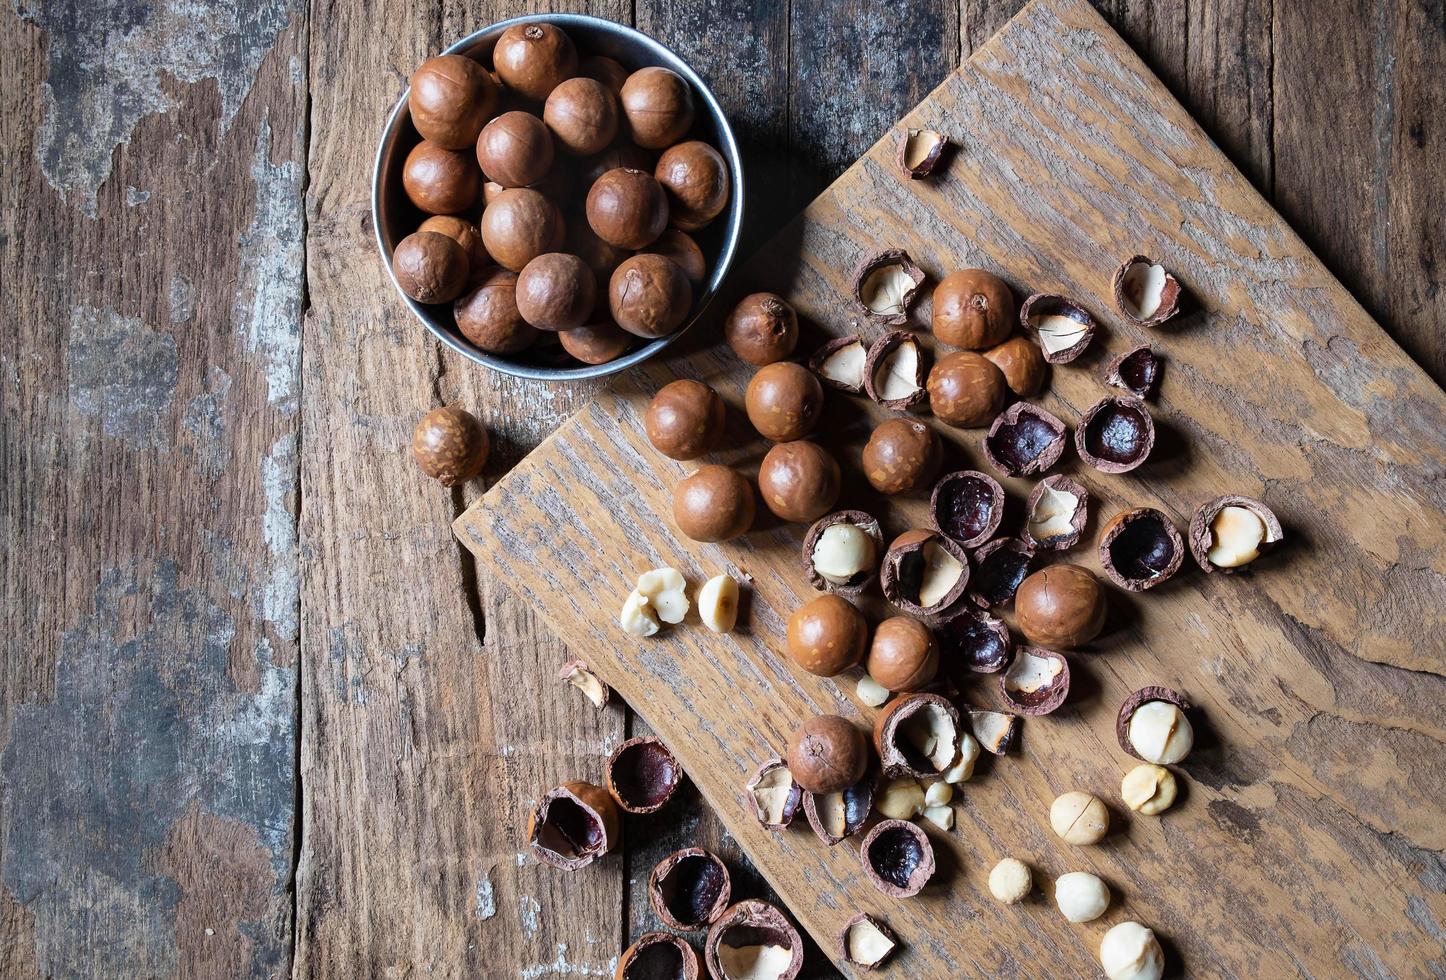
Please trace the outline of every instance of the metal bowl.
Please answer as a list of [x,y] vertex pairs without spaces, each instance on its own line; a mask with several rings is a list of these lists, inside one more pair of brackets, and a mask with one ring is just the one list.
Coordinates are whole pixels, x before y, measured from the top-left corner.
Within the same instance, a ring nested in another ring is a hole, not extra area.
[[[647,360],[677,340],[698,319],[722,285],[732,263],[742,227],[744,191],[742,165],[733,132],[724,113],[710,89],[686,62],[665,46],[629,27],[586,15],[546,14],[518,17],[497,23],[453,43],[444,53],[469,55],[488,64],[497,39],[510,26],[532,22],[548,22],[566,30],[582,52],[612,57],[631,70],[649,66],[663,66],[679,74],[692,85],[700,106],[690,137],[701,139],[716,147],[730,166],[732,185],[727,209],[708,227],[694,236],[709,261],[709,277],[687,321],[673,334],[649,342],[606,364],[559,367],[527,352],[503,357],[482,351],[466,339],[456,328],[450,304],[423,305],[397,291],[416,317],[446,346],[479,364],[516,377],[554,381],[605,377]],[[390,276],[392,248],[425,217],[407,201],[400,187],[400,171],[408,152],[421,140],[408,115],[408,91],[403,93],[390,115],[380,141],[373,174],[372,205],[376,242]]]

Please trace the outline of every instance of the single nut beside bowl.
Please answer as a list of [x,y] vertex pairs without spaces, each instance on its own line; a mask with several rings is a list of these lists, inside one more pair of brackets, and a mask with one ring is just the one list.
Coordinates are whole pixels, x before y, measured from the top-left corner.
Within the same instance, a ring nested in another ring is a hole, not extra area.
[[802,558],[811,583],[816,589],[848,595],[856,595],[862,592],[877,574],[879,556],[883,549],[881,529],[878,521],[863,511],[840,511],[822,517],[811,526],[805,537],[802,550]]
[[1179,763],[1188,755],[1194,744],[1193,726],[1185,712],[1190,706],[1184,696],[1169,688],[1150,686],[1133,692],[1123,703],[1117,717],[1116,727],[1117,739],[1123,750],[1141,760],[1157,765],[1169,765]]
[[1107,834],[1109,823],[1109,813],[1103,802],[1093,795],[1079,791],[1072,791],[1061,795],[1051,805],[1049,817],[1051,826],[1057,836],[1068,843],[1076,845],[1089,845],[1097,843]]
[[795,732],[790,740],[787,758],[789,770],[797,784],[807,792],[818,794],[842,791],[858,782],[864,774],[869,756],[866,738],[862,729],[838,715],[822,714],[808,719]]
[[472,414],[452,406],[443,406],[430,411],[420,419],[413,431],[411,446],[413,458],[422,472],[447,487],[472,479],[485,467],[490,449],[490,440],[486,430]]
[[1123,800],[1130,809],[1145,815],[1157,815],[1168,809],[1175,801],[1178,791],[1177,780],[1173,773],[1162,766],[1145,763],[1132,768],[1122,780],[1121,795]]
[[1055,880],[1055,904],[1066,920],[1075,923],[1092,921],[1105,913],[1110,903],[1110,892],[1104,882],[1095,875],[1087,872],[1068,872]]
[[1205,572],[1231,574],[1250,565],[1261,555],[1280,543],[1284,536],[1281,524],[1271,509],[1259,500],[1238,495],[1225,495],[1206,502],[1196,510],[1189,527],[1189,545],[1197,563]]
[[989,874],[988,885],[991,894],[998,900],[1006,904],[1015,904],[1023,900],[1033,888],[1033,879],[1032,872],[1026,864],[1014,857],[1007,857],[998,862]]

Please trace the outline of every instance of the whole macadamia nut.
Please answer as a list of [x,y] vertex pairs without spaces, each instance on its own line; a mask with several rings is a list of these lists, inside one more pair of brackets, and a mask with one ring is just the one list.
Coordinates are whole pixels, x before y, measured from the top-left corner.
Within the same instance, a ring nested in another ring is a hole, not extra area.
[[619,124],[618,98],[601,82],[591,78],[577,77],[560,83],[547,98],[542,119],[563,151],[575,155],[587,155],[603,151],[617,135]]
[[863,660],[868,639],[868,624],[861,612],[846,599],[834,594],[825,594],[806,603],[795,611],[788,620],[786,635],[786,649],[791,659],[803,669],[818,676],[832,677]]
[[1088,845],[1098,843],[1107,833],[1109,822],[1108,810],[1098,798],[1090,794],[1078,791],[1072,791],[1061,795],[1052,803],[1049,816],[1051,827],[1058,836],[1068,843],[1076,845]]
[[886,619],[876,627],[866,662],[867,674],[890,691],[899,692],[917,691],[932,681],[937,673],[939,662],[938,646],[931,630],[917,619],[901,615]]
[[971,350],[982,350],[996,346],[1008,338],[1014,327],[1016,312],[1013,294],[1009,286],[995,275],[981,269],[965,269],[946,276],[935,288],[933,295],[932,332],[944,344]]
[[824,394],[820,383],[814,374],[796,363],[783,361],[770,364],[760,369],[751,380],[746,390],[745,405],[748,418],[761,435],[776,442],[786,442],[802,438],[814,429],[822,413]]
[[1105,624],[1108,608],[1105,592],[1098,579],[1081,565],[1059,564],[1041,569],[1024,579],[1015,593],[1015,609],[1019,630],[1034,644],[1049,649],[1078,647],[1088,643],[1099,635]]
[[492,265],[490,257],[486,251],[478,227],[468,220],[453,215],[434,215],[423,221],[418,227],[417,231],[433,231],[451,238],[459,244],[468,255],[469,265],[469,284],[474,284]]
[[670,70],[662,67],[645,67],[631,74],[621,89],[621,104],[633,141],[642,148],[662,150],[679,142],[692,126],[694,115],[693,93],[685,79]]
[[841,473],[837,462],[825,449],[812,442],[801,440],[776,444],[765,456],[759,470],[759,489],[766,506],[781,519],[794,522],[811,522],[832,510],[841,490]]
[[1071,923],[1080,923],[1094,920],[1105,913],[1110,903],[1110,892],[1104,882],[1095,875],[1087,872],[1069,872],[1059,877],[1055,884],[1055,902],[1062,915]]
[[601,82],[615,96],[620,95],[623,84],[626,82],[629,72],[619,62],[612,58],[599,55],[587,55],[580,58],[577,75]]
[[516,295],[518,310],[527,322],[538,329],[553,331],[567,330],[583,325],[592,314],[596,300],[596,277],[579,256],[555,252],[540,255],[529,262],[520,273],[516,285]]
[[487,180],[508,188],[523,187],[540,181],[551,170],[554,159],[553,141],[546,126],[536,116],[520,111],[511,111],[502,114],[488,122],[481,131],[476,144],[477,161]]
[[497,266],[485,269],[472,290],[457,299],[454,305],[454,316],[459,329],[467,339],[484,351],[499,354],[517,353],[530,347],[538,338],[540,332],[525,321],[518,310],[516,298],[517,274]]
[[696,140],[680,143],[665,150],[654,169],[654,175],[667,194],[672,224],[686,231],[694,231],[706,227],[724,208],[729,200],[730,183],[727,165],[720,153],[708,144]]
[[569,355],[586,364],[596,365],[610,362],[619,357],[631,347],[636,338],[619,328],[609,320],[601,321],[562,331],[558,335],[560,344]]
[[1027,865],[1015,858],[1010,857],[1000,860],[989,874],[988,883],[991,894],[998,900],[1006,904],[1015,904],[1021,901],[1029,894],[1033,886],[1032,873]]
[[957,351],[937,360],[929,372],[926,384],[931,412],[948,425],[964,428],[977,428],[989,425],[1003,407],[1008,391],[1004,376],[997,366],[979,354],[968,351]]
[[725,339],[737,355],[750,365],[761,366],[785,359],[794,351],[798,340],[798,323],[795,310],[787,301],[773,293],[759,292],[744,297],[728,316],[724,326]]
[[411,445],[412,456],[423,473],[448,487],[475,477],[486,463],[490,445],[487,432],[473,415],[463,410],[445,406],[434,409],[423,416],[414,429]]
[[805,722],[790,739],[787,757],[788,768],[797,784],[807,792],[818,794],[840,792],[852,786],[863,777],[868,761],[868,750],[866,737],[862,729],[838,715],[818,715]]
[[707,268],[705,256],[692,237],[677,229],[669,227],[656,240],[642,251],[660,255],[674,262],[684,273],[695,292],[703,287],[707,276]]
[[1136,922],[1128,921],[1115,925],[1103,937],[1100,948],[1100,962],[1108,980],[1160,980],[1164,971],[1164,954],[1157,938],[1152,930]]
[[499,265],[519,273],[533,259],[544,253],[556,251],[564,239],[564,227],[560,212],[544,195],[530,188],[510,188],[502,191],[484,210],[480,224],[481,235],[488,252]]
[[473,146],[482,127],[495,109],[498,99],[498,87],[489,72],[473,59],[461,55],[443,54],[426,60],[414,71],[409,81],[408,103],[411,121],[423,138],[450,150],[465,150]]
[[497,41],[493,53],[494,68],[503,84],[527,98],[538,101],[545,100],[556,86],[576,74],[578,66],[577,52],[571,38],[559,28],[548,24],[530,23],[516,25],[506,30]]
[[468,153],[445,148],[435,143],[424,140],[409,153],[403,165],[402,180],[404,192],[416,207],[429,214],[454,214],[468,210],[474,205],[480,192],[481,175]]
[[691,460],[706,454],[717,444],[725,429],[726,419],[725,403],[713,388],[696,380],[680,379],[669,383],[659,390],[650,403],[644,417],[645,432],[655,449],[674,460]]
[[650,174],[635,169],[617,168],[602,175],[589,189],[586,204],[587,219],[594,232],[603,240],[620,248],[634,250],[644,248],[658,238],[667,226],[669,214],[667,198],[662,188]]
[[865,475],[871,485],[881,493],[894,494],[911,492],[931,485],[942,463],[942,445],[936,433],[926,424],[917,420],[897,418],[886,420],[874,429],[863,451],[862,462]]
[[692,291],[685,274],[677,265],[660,255],[641,253],[624,260],[613,273],[609,282],[609,309],[618,325],[629,332],[645,338],[655,338],[665,336],[677,330],[687,317],[692,305]]
[[751,528],[755,513],[753,489],[744,477],[728,467],[710,464],[702,467],[678,483],[674,490],[673,507],[674,520],[683,534],[695,541],[714,542],[729,540],[745,533]]
[[433,304],[449,302],[458,296],[466,286],[470,269],[468,257],[460,245],[448,236],[433,231],[418,231],[404,238],[393,251],[392,270],[398,285],[406,295],[420,303]]

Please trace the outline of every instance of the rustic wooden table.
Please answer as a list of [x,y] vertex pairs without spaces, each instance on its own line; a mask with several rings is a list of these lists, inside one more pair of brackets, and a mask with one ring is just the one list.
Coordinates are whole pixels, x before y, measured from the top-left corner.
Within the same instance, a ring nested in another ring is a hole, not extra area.
[[[367,200],[374,135],[413,64],[459,35],[517,11],[510,5],[327,4],[285,0],[70,4],[37,0],[4,10],[0,65],[0,299],[5,619],[0,648],[0,970],[7,976],[608,976],[624,942],[654,924],[640,884],[662,853],[695,841],[730,857],[740,893],[766,888],[694,798],[631,826],[626,852],[581,875],[555,875],[526,857],[522,830],[530,799],[560,779],[597,770],[609,747],[642,726],[619,706],[598,714],[553,678],[565,651],[452,540],[448,524],[482,488],[445,492],[419,478],[404,451],[413,420],[439,401],[477,410],[497,435],[489,480],[503,473],[595,390],[505,381],[441,353],[398,303],[373,252]],[[1103,12],[1384,326],[1439,382],[1446,374],[1441,260],[1446,208],[1446,12],[1420,0],[1225,0],[1209,4],[1100,2]],[[677,49],[709,79],[735,121],[750,164],[749,243],[762,242],[1017,9],[1020,0],[907,3],[644,3],[568,5],[635,24]],[[1387,837],[1446,891],[1441,854],[1408,828]]]

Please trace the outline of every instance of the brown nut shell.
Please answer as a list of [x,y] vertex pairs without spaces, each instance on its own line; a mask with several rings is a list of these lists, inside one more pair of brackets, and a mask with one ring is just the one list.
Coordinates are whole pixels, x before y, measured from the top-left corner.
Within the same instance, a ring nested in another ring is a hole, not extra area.
[[1009,285],[997,276],[982,269],[965,269],[946,276],[933,290],[932,331],[938,340],[951,346],[978,351],[994,348],[1006,341],[1014,329],[1016,310],[1014,295]]
[[888,325],[899,326],[907,323],[909,311],[926,276],[903,249],[889,249],[868,257],[859,263],[852,275],[853,284],[852,295],[856,310],[871,320]]
[[470,209],[478,199],[482,180],[470,154],[445,148],[424,139],[409,152],[403,165],[402,182],[405,194],[418,209],[429,214],[456,214]]
[[589,155],[603,151],[610,145],[618,133],[620,112],[616,95],[602,82],[588,77],[574,77],[558,84],[548,96],[543,113],[543,121],[559,147],[564,151],[575,156]]
[[1151,508],[1134,508],[1115,515],[1101,530],[1098,552],[1102,567],[1111,580],[1128,591],[1139,592],[1155,587],[1173,577],[1181,566],[1186,549],[1180,533],[1166,514]]
[[1148,257],[1137,255],[1125,261],[1118,267],[1112,279],[1112,290],[1116,305],[1127,321],[1143,327],[1157,326],[1173,317],[1178,312],[1182,289],[1176,277]]
[[1017,740],[1022,718],[1015,714],[971,707],[967,711],[970,730],[983,749],[993,754],[1002,756],[1008,753]]
[[408,102],[411,121],[423,138],[451,150],[466,150],[473,146],[481,129],[495,109],[499,95],[498,86],[488,71],[477,61],[463,55],[443,54],[423,61],[409,78]]
[[657,811],[672,797],[681,779],[682,771],[675,757],[662,741],[654,736],[642,736],[624,741],[615,747],[608,760],[606,780],[609,793],[622,809],[631,814],[645,814]]
[[[761,764],[746,784],[746,800],[749,810],[763,828],[776,832],[785,829],[792,823],[803,800],[805,794],[794,779],[786,763],[780,758],[775,757]],[[777,799],[778,809],[776,814],[765,809],[765,804],[760,801],[760,790],[773,794],[769,800]],[[779,787],[772,784],[786,780],[787,786],[781,794],[776,793]]]
[[844,790],[822,794],[805,793],[803,805],[806,817],[815,833],[826,845],[833,846],[852,836],[864,827],[872,812],[875,779],[868,775]]
[[920,179],[930,176],[941,161],[948,146],[948,139],[935,130],[905,128],[900,132],[895,158],[896,164],[905,177],[912,179]]
[[724,401],[713,388],[702,382],[690,379],[679,379],[665,385],[651,400],[644,416],[644,427],[648,438],[655,449],[672,459],[684,461],[701,457],[713,449],[723,434],[726,426],[726,407]]
[[999,672],[1009,663],[1014,651],[1013,640],[1005,623],[983,610],[965,607],[956,614],[941,622],[935,630],[945,668],[957,674],[958,670],[984,674]]
[[1056,564],[1039,570],[1025,579],[1015,594],[1016,625],[1033,644],[1049,648],[1075,648],[1085,645],[1099,635],[1106,621],[1108,605],[1104,588],[1089,570],[1075,564]]
[[[855,510],[846,510],[832,513],[820,518],[811,525],[805,536],[801,552],[802,560],[812,586],[821,591],[837,593],[846,596],[855,596],[862,593],[877,575],[878,559],[884,551],[881,527],[878,521],[866,512]],[[853,524],[873,541],[875,559],[868,567],[843,583],[831,581],[818,571],[814,561],[814,553],[820,539],[827,528],[840,523]]]
[[677,228],[669,227],[652,243],[641,251],[660,255],[675,263],[682,270],[695,291],[702,288],[707,278],[707,267],[705,255],[692,237]]
[[787,442],[803,438],[813,431],[822,415],[824,400],[823,389],[816,376],[799,364],[787,361],[779,361],[760,368],[749,382],[745,396],[745,411],[753,426],[764,438],[777,442]]
[[940,420],[954,427],[977,428],[989,425],[1003,407],[1008,394],[1008,386],[1000,369],[981,355],[968,351],[956,351],[936,360],[929,373],[926,384],[931,412]]
[[773,293],[759,292],[743,297],[725,320],[724,335],[727,342],[741,360],[756,366],[764,366],[787,358],[795,349],[798,338],[798,324],[795,310],[785,299]]
[[655,179],[662,185],[668,196],[670,219],[675,226],[685,231],[696,231],[706,226],[726,207],[730,192],[730,179],[727,165],[720,153],[707,143],[694,140],[673,145],[664,151],[654,169]]
[[658,67],[644,67],[632,73],[621,88],[620,98],[623,112],[632,141],[644,149],[662,150],[679,142],[692,126],[695,111],[692,91],[687,81],[669,69]]
[[942,465],[943,453],[941,440],[931,427],[921,421],[909,419],[889,419],[879,424],[872,432],[862,452],[862,467],[870,485],[880,492],[891,495],[912,492],[928,486]]
[[930,525],[966,549],[977,547],[990,539],[998,528],[1004,515],[1005,499],[1003,488],[994,478],[982,472],[965,470],[947,474],[934,485],[930,500]]
[[[710,976],[719,980],[737,975],[744,975],[736,965],[733,971],[726,970],[725,965],[734,966],[733,957],[738,956],[727,951],[768,946],[783,948],[790,952],[789,963],[768,980],[795,980],[804,964],[804,947],[800,934],[781,911],[766,902],[750,899],[738,903],[725,910],[710,929],[705,940],[704,959]],[[741,971],[749,971],[750,965],[741,965]]]
[[673,497],[673,517],[680,531],[691,540],[703,542],[721,542],[741,536],[751,530],[756,510],[752,486],[743,475],[726,466],[711,464],[701,467],[675,485]]
[[1039,407],[1027,402],[1016,402],[995,418],[983,442],[984,455],[990,464],[1004,476],[1029,476],[1047,471],[1059,461],[1068,440],[1067,428],[1059,418]]
[[1081,418],[1074,433],[1075,447],[1082,460],[1101,472],[1117,474],[1134,470],[1145,462],[1153,448],[1156,436],[1154,422],[1143,402],[1127,396],[1111,396],[1100,400],[1090,407]]
[[619,248],[631,250],[643,249],[657,239],[667,226],[669,216],[668,201],[663,189],[651,174],[636,169],[618,168],[605,173],[594,182],[588,192],[586,202],[587,219],[594,232],[603,240]]
[[830,339],[810,357],[808,365],[824,385],[854,395],[863,393],[867,356],[867,351],[857,334]]
[[619,95],[629,73],[623,65],[613,58],[599,55],[585,55],[580,58],[577,72],[578,76],[594,79],[602,83],[615,95]]
[[552,168],[554,157],[553,140],[542,120],[527,112],[511,111],[502,114],[488,122],[479,135],[476,146],[477,162],[487,180],[507,188],[528,186],[542,180]]
[[984,357],[996,365],[1001,371],[1011,392],[1021,398],[1035,397],[1042,389],[1049,369],[1041,349],[1036,343],[1024,336],[1014,336],[984,353]]
[[418,231],[436,232],[451,238],[459,244],[467,254],[469,267],[468,284],[475,284],[492,266],[491,259],[486,250],[477,226],[466,219],[451,215],[433,215],[424,220],[418,227]]
[[[817,676],[832,677],[858,664],[864,657],[868,642],[869,626],[862,613],[846,599],[834,594],[826,594],[810,600],[793,612],[788,621],[786,632],[786,649],[789,656],[799,667]],[[794,766],[790,755],[790,767],[800,785],[812,792],[828,792],[830,788],[816,788]]]
[[562,331],[558,335],[559,341],[568,354],[585,364],[596,365],[611,362],[626,353],[634,343],[636,338],[618,327],[610,320],[603,319],[593,323]]
[[493,66],[500,80],[506,87],[531,100],[544,101],[558,84],[577,74],[578,56],[571,38],[557,26],[536,22],[511,26],[499,38],[493,50]]
[[448,488],[475,477],[482,469],[489,455],[490,443],[487,431],[472,414],[456,407],[444,406],[427,412],[414,428],[411,444],[413,458],[424,473]]
[[666,932],[648,932],[639,937],[619,958],[614,980],[699,980],[702,969],[701,962],[696,950],[682,937]]
[[861,859],[866,876],[879,891],[893,898],[907,898],[918,894],[935,872],[935,858],[931,843],[922,829],[908,821],[891,819],[881,821],[867,834],[861,846]]
[[625,330],[638,336],[651,339],[671,334],[685,321],[692,306],[692,291],[685,274],[676,264],[660,255],[641,253],[624,260],[612,274],[609,284],[609,308],[616,323]]
[[841,791],[857,783],[864,775],[869,759],[867,740],[863,730],[848,720],[838,715],[822,714],[813,717],[804,722],[790,740],[787,758],[789,769],[798,785],[807,792],[820,794]]
[[[967,553],[957,544],[933,529],[912,529],[894,539],[885,553],[880,572],[881,587],[887,600],[905,612],[928,619],[940,617],[950,612],[965,595],[970,577],[970,563]],[[940,553],[958,565],[957,578],[950,578],[951,569]]]
[[1137,752],[1129,737],[1129,729],[1134,713],[1144,704],[1158,701],[1175,705],[1183,713],[1188,713],[1192,705],[1180,692],[1161,686],[1147,686],[1131,693],[1122,703],[1116,718],[1116,733],[1118,743],[1124,752],[1143,761],[1149,762]]
[[776,444],[767,452],[760,466],[758,478],[759,491],[768,509],[782,520],[801,523],[813,521],[832,509],[841,491],[841,474],[837,461],[825,449],[812,442],[800,440]]
[[1094,317],[1083,307],[1069,298],[1057,294],[1035,293],[1026,299],[1020,310],[1020,322],[1025,332],[1039,343],[1046,361],[1051,364],[1069,363],[1078,358],[1093,340],[1097,327]]
[[651,173],[656,161],[656,155],[637,146],[625,137],[621,137],[604,150],[583,159],[576,174],[576,187],[582,190],[590,189],[593,184],[606,173],[614,169],[625,168]]
[[1068,661],[1061,653],[1037,647],[1026,646],[1018,649],[1010,667],[999,675],[999,689],[1004,700],[1014,709],[1025,715],[1042,715],[1051,713],[1063,704],[1070,686],[1070,674]]
[[453,305],[454,318],[461,333],[476,346],[491,353],[506,354],[519,352],[532,346],[541,333],[525,321],[518,310],[516,299],[517,273],[493,265],[482,273],[473,289],[457,299]]
[[532,259],[520,272],[515,286],[518,311],[527,322],[537,329],[551,331],[569,330],[587,323],[596,305],[597,278],[581,258],[568,253],[549,252]]
[[[1193,556],[1201,569],[1208,573],[1232,574],[1248,567],[1283,539],[1283,529],[1274,512],[1264,503],[1256,499],[1238,495],[1225,495],[1204,503],[1195,512],[1188,528],[1188,541]],[[1209,553],[1214,542],[1213,522],[1225,507],[1238,507],[1250,511],[1262,522],[1265,533],[1257,548],[1258,556],[1237,566],[1216,565],[1210,558]]]
[[1034,547],[1023,540],[1012,538],[999,538],[980,547],[973,553],[974,567],[968,593],[970,600],[982,608],[993,608],[1008,605],[1014,598],[1021,584],[1027,576],[1034,557]]
[[435,304],[450,302],[465,289],[470,269],[468,257],[462,247],[450,237],[433,231],[417,231],[401,240],[393,250],[392,271],[398,285],[405,295],[420,303]]
[[556,251],[564,240],[565,230],[560,212],[542,193],[529,188],[508,188],[501,191],[485,209],[480,222],[481,235],[488,252],[498,264],[515,272],[520,272],[533,259],[542,254]]
[[[921,779],[941,775],[956,761],[963,728],[959,712],[952,703],[940,695],[928,693],[905,694],[893,700],[876,717],[873,732],[873,741],[879,756],[884,776],[891,778],[911,776]],[[926,755],[917,745],[926,737],[933,740],[934,754]]]
[[530,817],[527,836],[532,851],[541,862],[565,871],[578,870],[614,849],[620,841],[620,816],[616,803],[605,789],[583,781],[571,781],[549,791],[540,798]]
[[928,357],[915,335],[907,331],[893,331],[878,338],[871,346],[866,357],[863,379],[865,391],[872,400],[889,409],[901,412],[913,411],[922,408],[929,397],[926,388]]
[[[1023,537],[1025,541],[1042,550],[1065,550],[1078,542],[1088,518],[1089,495],[1084,486],[1072,478],[1062,474],[1055,474],[1040,481],[1031,492],[1026,505],[1026,521]],[[1069,498],[1073,498],[1073,505],[1068,504]],[[1060,509],[1061,505],[1068,505],[1066,509]]]
[[[841,958],[865,971],[872,971],[885,963],[898,947],[898,938],[885,923],[865,913],[858,913],[846,924],[839,935],[838,943]],[[855,949],[852,940],[853,934],[859,930],[866,930],[876,934],[884,940],[885,948],[880,952],[865,956]]]
[[1106,369],[1106,381],[1109,385],[1123,389],[1139,399],[1148,399],[1157,391],[1163,371],[1163,359],[1147,345],[1139,345],[1112,358]]
[[890,617],[879,623],[875,629],[865,664],[867,674],[888,690],[896,692],[915,691],[927,686],[934,680],[939,668],[939,648],[932,631],[917,619],[903,615]]
[[649,878],[648,893],[651,907],[668,928],[684,931],[702,930],[718,918],[727,906],[731,893],[731,880],[726,864],[714,854],[702,848],[690,847],[673,852],[656,866]]

